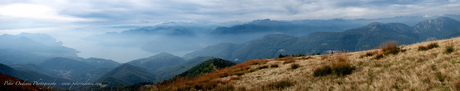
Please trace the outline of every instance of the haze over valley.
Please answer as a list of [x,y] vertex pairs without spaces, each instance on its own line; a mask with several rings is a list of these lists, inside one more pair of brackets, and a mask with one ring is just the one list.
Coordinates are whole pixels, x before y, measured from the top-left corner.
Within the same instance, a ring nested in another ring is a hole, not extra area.
[[[221,87],[234,90],[241,86],[249,90],[261,87],[248,87],[240,82],[245,81],[256,74],[266,75],[265,72],[278,71],[279,67],[283,69],[292,64],[293,67],[286,72],[301,73],[305,71],[296,71],[297,67],[304,69],[311,69],[311,63],[303,62],[310,59],[317,63],[326,60],[337,60],[330,58],[347,54],[346,63],[357,72],[363,72],[360,68],[355,69],[351,67],[368,67],[367,62],[356,62],[361,60],[382,61],[378,58],[370,59],[356,58],[358,54],[370,50],[381,50],[374,53],[384,55],[389,60],[400,58],[406,60],[396,54],[391,56],[379,52],[385,52],[385,42],[395,46],[405,54],[417,51],[403,47],[408,46],[415,48],[413,44],[449,39],[453,41],[460,36],[460,1],[455,0],[433,1],[429,0],[413,1],[404,1],[394,0],[386,1],[364,0],[334,1],[301,0],[273,1],[257,1],[253,0],[237,1],[185,1],[181,0],[163,1],[136,0],[130,1],[94,1],[90,0],[78,1],[67,0],[49,1],[22,0],[18,1],[0,1],[0,65],[1,81],[22,81],[27,82],[41,81],[47,83],[81,83],[74,85],[60,84],[17,87],[2,85],[3,90],[24,90],[37,89],[66,90],[111,90],[115,89],[130,90],[177,90],[181,89],[190,90],[216,90]],[[442,79],[441,83],[446,84],[445,89],[454,90],[456,80],[450,79],[456,77],[447,75],[447,80]],[[452,53],[445,53],[436,57],[447,55],[453,56],[449,60],[457,58],[455,48]],[[456,47],[455,43],[448,44],[442,41],[442,48],[448,45]],[[299,90],[299,88],[275,88],[285,90]],[[260,81],[274,81],[267,78],[261,77]],[[450,65],[458,66],[457,61],[452,61]],[[442,70],[441,75],[452,74]],[[247,83],[255,86],[262,83]],[[459,72],[457,70],[449,70],[445,71]],[[231,79],[217,81],[214,79]],[[334,78],[329,75],[323,78]],[[232,72],[231,74],[218,72]],[[443,61],[438,59],[432,59],[436,61]],[[423,51],[428,49],[418,49]],[[398,90],[402,88],[392,88]]]

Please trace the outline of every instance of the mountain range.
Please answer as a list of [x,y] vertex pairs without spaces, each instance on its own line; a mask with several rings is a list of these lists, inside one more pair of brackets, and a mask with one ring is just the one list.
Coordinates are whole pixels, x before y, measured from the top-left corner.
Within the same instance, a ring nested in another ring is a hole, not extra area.
[[[130,30],[114,34],[125,36],[124,34],[142,35],[141,38],[156,38],[149,36],[158,34],[167,36],[158,39],[162,39],[177,38],[170,40],[161,40],[166,41],[182,40],[187,42],[176,41],[176,46],[164,45],[157,41],[147,39],[142,43],[131,43],[140,45],[144,50],[157,51],[170,48],[174,49],[183,48],[180,46],[189,46],[200,45],[190,49],[204,47],[201,49],[193,51],[181,57],[165,52],[145,58],[142,58],[121,64],[112,60],[97,58],[82,58],[77,56],[78,51],[74,49],[62,46],[62,42],[58,42],[53,38],[47,35],[25,33],[17,35],[4,35],[0,36],[0,53],[1,73],[21,79],[51,81],[57,79],[61,82],[102,82],[106,86],[110,87],[117,86],[126,86],[142,82],[160,82],[177,76],[184,77],[191,77],[204,74],[210,71],[229,66],[233,63],[242,63],[250,59],[269,58],[274,58],[281,54],[311,54],[313,53],[328,54],[332,52],[355,51],[373,49],[379,47],[379,45],[388,41],[395,41],[403,45],[416,43],[431,40],[443,39],[460,36],[460,22],[451,18],[445,17],[437,18],[419,22],[412,26],[401,23],[384,23],[374,22],[361,27],[356,27],[362,23],[339,19],[329,21],[338,23],[329,25],[325,24],[319,24],[316,26],[307,25],[315,23],[314,21],[294,21],[256,20],[248,23],[226,27],[217,27],[204,33],[197,33],[195,29],[187,29],[187,27],[172,26],[166,27],[146,27]],[[217,42],[199,39],[211,38],[214,40],[220,40],[220,38],[233,38],[238,37],[230,41],[222,40],[221,43],[205,47],[206,42]],[[203,35],[209,34],[208,37],[192,38]],[[220,62],[224,62],[222,67],[215,65]],[[190,43],[188,42],[205,41],[205,42]],[[344,26],[329,27],[335,25],[342,25]],[[124,42],[119,42],[122,44],[131,44]],[[247,35],[252,35],[254,36],[244,37]],[[344,31],[340,29],[348,29]],[[187,39],[181,39],[187,37]]]
[[362,27],[351,29],[341,32],[316,32],[303,36],[298,37],[293,35],[283,34],[278,34],[278,33],[266,35],[260,38],[239,44],[231,43],[222,43],[207,47],[184,55],[184,58],[192,58],[198,56],[212,56],[234,61],[243,62],[250,59],[265,58],[269,57],[273,58],[280,54],[299,54],[326,53],[334,51],[356,51],[377,48],[382,43],[393,40],[401,44],[408,44],[430,40],[435,39],[443,39],[451,37],[460,32],[460,23],[456,20],[446,17],[439,17],[439,18],[423,21],[412,27],[401,23],[381,23],[375,22]]

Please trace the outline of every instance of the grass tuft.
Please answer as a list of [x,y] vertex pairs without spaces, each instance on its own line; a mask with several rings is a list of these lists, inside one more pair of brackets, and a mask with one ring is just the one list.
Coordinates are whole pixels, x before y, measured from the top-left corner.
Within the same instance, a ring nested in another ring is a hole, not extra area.
[[338,62],[332,65],[334,66],[330,67],[332,68],[332,72],[338,76],[344,76],[352,73],[352,71],[356,69],[355,67],[351,65],[347,62]]
[[390,54],[398,54],[401,50],[398,46],[397,42],[395,41],[390,41],[388,42],[381,45],[380,44],[380,49],[381,47],[382,51],[385,55]]
[[431,43],[426,46],[422,46],[422,45],[418,47],[419,52],[420,51],[424,51],[435,48],[439,47],[438,43],[434,42],[432,43]]
[[279,67],[278,64],[273,64],[269,66],[271,67],[269,68],[275,68]]
[[332,73],[332,68],[330,66],[324,65],[324,66],[316,68],[314,71],[314,76],[316,77],[320,76],[324,76],[328,75]]
[[377,54],[374,58],[375,59],[379,59],[383,58],[383,53],[381,53]]
[[364,54],[359,57],[362,58],[372,56],[378,53],[378,51],[374,51],[372,52],[367,52]]
[[294,85],[294,83],[288,80],[282,80],[284,81],[275,82],[267,84],[268,87],[274,89],[283,89]]
[[296,69],[300,67],[300,65],[298,64],[292,64],[291,67],[291,69]]
[[447,53],[448,54],[453,52],[454,50],[453,46],[447,46],[444,53]]
[[264,69],[269,67],[267,66],[261,66],[256,69]]
[[428,48],[424,46],[419,46],[418,49],[420,51],[424,51],[428,50]]
[[351,72],[357,68],[351,65],[347,62],[337,62],[333,64],[331,65],[333,66],[325,65],[321,67],[319,67],[314,70],[314,74],[312,74],[316,77],[321,76],[325,76],[330,74],[334,74],[338,76],[343,76],[353,73]]
[[432,43],[431,43],[428,45],[427,46],[428,49],[431,49],[439,47],[438,43],[434,42]]

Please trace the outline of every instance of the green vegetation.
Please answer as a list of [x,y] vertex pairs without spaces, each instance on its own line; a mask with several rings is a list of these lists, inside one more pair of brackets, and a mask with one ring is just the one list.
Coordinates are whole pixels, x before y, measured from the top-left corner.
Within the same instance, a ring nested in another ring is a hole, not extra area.
[[279,54],[278,58],[291,57],[296,57],[307,56],[304,54],[299,54],[295,55],[293,54],[289,55],[285,55]]
[[438,43],[434,42],[432,43],[431,43],[426,46],[422,46],[422,45],[418,47],[419,52],[420,51],[424,51],[435,48],[439,47]]
[[278,64],[273,64],[269,66],[271,67],[269,68],[275,68],[279,67]]
[[294,83],[288,80],[282,80],[284,81],[275,82],[267,84],[267,88],[268,87],[272,89],[283,89],[294,85]]
[[264,69],[269,67],[267,66],[262,66],[260,67],[256,68],[258,69]]
[[332,66],[332,72],[338,76],[342,76],[347,75],[352,73],[352,71],[356,69],[353,65],[352,67],[348,62],[339,62],[335,64]]
[[236,64],[229,61],[223,59],[217,58],[214,59],[211,59],[204,62],[195,66],[185,72],[178,75],[176,76],[179,77],[193,77],[205,74],[213,71],[219,69],[231,66]]
[[375,59],[379,59],[383,58],[383,54],[381,53],[377,54],[374,58]]
[[332,73],[332,70],[330,66],[328,66],[324,65],[324,66],[317,68],[314,70],[314,76],[316,77],[320,76],[324,76],[328,75]]
[[353,65],[352,67],[348,62],[338,62],[336,63],[331,66],[325,65],[321,67],[315,69],[314,72],[314,76],[316,77],[321,76],[325,76],[331,74],[336,74],[338,76],[344,76],[352,73],[352,71],[356,69]]
[[298,64],[292,64],[291,67],[291,69],[296,69],[300,67],[300,65]]
[[420,51],[424,51],[428,50],[428,48],[424,46],[419,46],[418,49]]
[[453,46],[447,46],[444,53],[452,53],[454,50]]
[[367,52],[363,55],[360,56],[360,58],[372,56],[378,53],[378,51],[373,51],[375,52]]
[[439,47],[438,43],[437,43],[433,42],[435,43],[431,43],[426,47],[429,49],[431,49]]

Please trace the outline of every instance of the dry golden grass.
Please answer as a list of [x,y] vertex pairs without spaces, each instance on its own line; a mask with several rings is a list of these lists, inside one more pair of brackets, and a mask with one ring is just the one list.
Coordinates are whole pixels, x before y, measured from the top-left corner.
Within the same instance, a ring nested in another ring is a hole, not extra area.
[[[439,47],[424,51],[418,51],[418,45],[429,45],[428,42],[407,45],[403,47],[393,46],[394,43],[386,44],[393,48],[388,50],[376,49],[364,51],[348,53],[342,53],[326,55],[318,55],[306,57],[300,57],[265,59],[252,60],[230,67],[193,79],[190,81],[186,80],[173,85],[159,86],[159,88],[170,87],[178,88],[179,87],[189,86],[189,89],[201,81],[209,81],[202,84],[208,84],[212,85],[210,90],[237,90],[241,91],[246,90],[252,91],[267,90],[287,90],[291,91],[320,90],[460,90],[460,51],[457,50],[460,48],[460,37],[451,39],[435,41]],[[333,75],[320,76],[316,77],[313,75],[315,69],[327,65],[334,66],[341,62],[346,63],[356,68],[351,74],[341,76]],[[388,55],[384,52],[395,48],[406,51]],[[290,82],[287,86],[277,88],[277,84],[283,83]],[[292,64],[299,64],[298,68],[294,70],[290,69]],[[452,52],[446,54],[447,46],[452,47]],[[269,66],[276,63],[279,67],[272,67],[266,68],[263,66]],[[368,53],[377,51],[380,53],[370,53],[375,56],[371,56],[367,57]],[[268,89],[267,86],[275,87],[276,89]],[[380,54],[385,57],[374,58]],[[250,72],[249,71],[254,69],[258,69]],[[264,69],[257,68],[263,67]]]
[[[244,88],[248,90],[262,90],[267,84],[281,81],[287,79],[293,83],[294,85],[280,90],[458,90],[460,87],[460,64],[460,52],[457,50],[460,46],[460,37],[451,39],[435,41],[439,47],[424,51],[418,51],[418,45],[430,45],[430,43],[420,43],[406,46],[400,49],[406,52],[400,52],[394,55],[386,55],[380,59],[376,59],[373,57],[361,56],[371,52],[379,51],[382,49],[377,49],[365,51],[349,53],[326,55],[317,55],[305,60],[298,60],[294,62],[286,64],[280,64],[278,68],[274,68],[267,70],[260,70],[242,75],[240,80],[237,80],[234,86],[238,88]],[[340,58],[348,57],[348,62],[357,68],[350,74],[342,77],[334,75],[330,75],[317,77],[313,76],[314,69],[326,65],[332,64],[334,60],[341,60]],[[289,70],[291,64],[300,64],[301,67],[294,70]],[[452,46],[454,50],[450,53],[445,53],[447,46]],[[268,63],[274,62],[274,60],[270,60]],[[374,56],[379,55],[372,53]],[[394,44],[387,44],[392,46]]]

